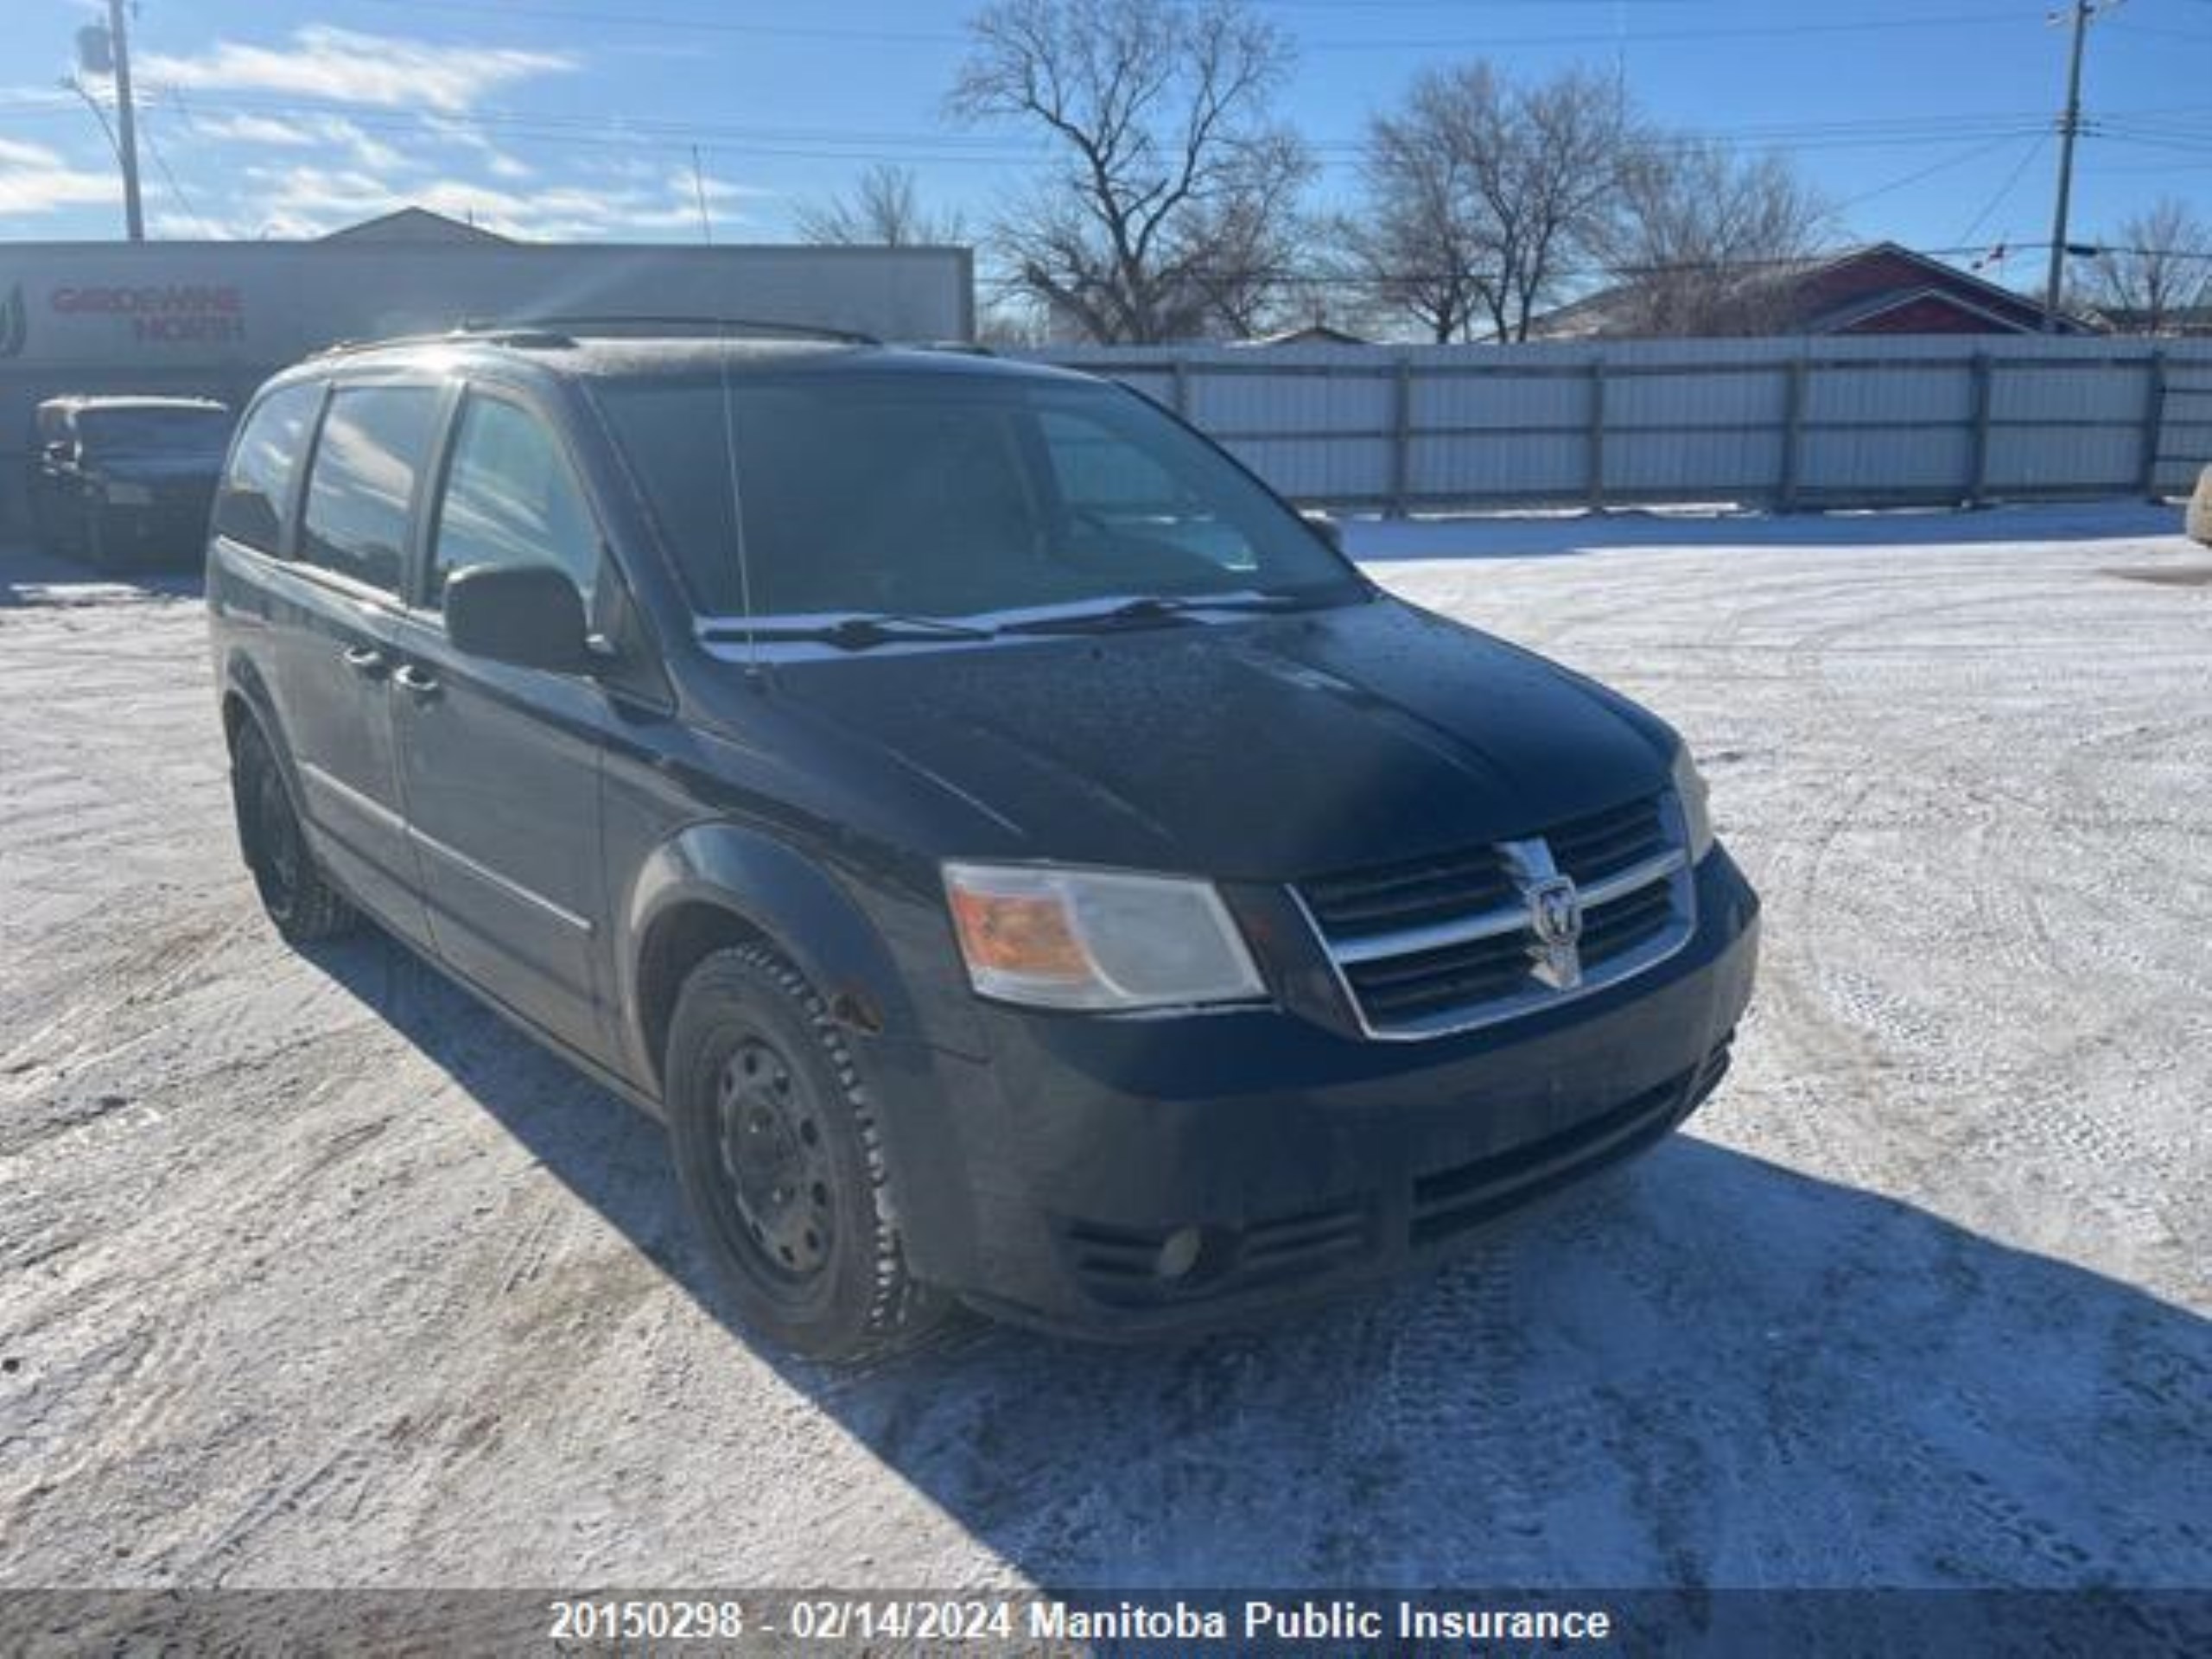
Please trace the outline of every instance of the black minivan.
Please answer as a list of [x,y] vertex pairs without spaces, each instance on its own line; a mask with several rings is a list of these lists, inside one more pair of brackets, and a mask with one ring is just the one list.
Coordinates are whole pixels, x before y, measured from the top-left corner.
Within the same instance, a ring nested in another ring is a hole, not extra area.
[[810,1356],[852,1358],[912,1335],[954,1300],[1052,1329],[1123,1337],[1188,1329],[1372,1281],[1660,1140],[1715,1087],[1753,979],[1758,901],[1711,830],[1699,773],[1663,722],[1588,679],[1381,592],[1311,524],[1205,439],[1135,393],[1085,376],[963,353],[680,329],[542,324],[332,352],[276,377],[255,398],[231,450],[208,553],[213,645],[244,854],[272,918],[296,942],[371,918],[577,1065],[667,1122],[684,1200],[747,1319]]

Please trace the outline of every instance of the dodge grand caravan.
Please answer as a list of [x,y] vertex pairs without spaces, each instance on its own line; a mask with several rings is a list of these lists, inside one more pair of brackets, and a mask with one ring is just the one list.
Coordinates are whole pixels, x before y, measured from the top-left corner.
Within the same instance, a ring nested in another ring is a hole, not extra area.
[[257,396],[230,452],[208,554],[213,645],[244,858],[277,928],[304,943],[371,918],[550,1047],[667,1123],[683,1201],[745,1319],[800,1352],[849,1358],[911,1336],[954,1300],[1054,1329],[1122,1337],[1183,1329],[1369,1282],[1657,1141],[1719,1080],[1754,973],[1757,900],[1709,827],[1703,783],[1675,734],[1624,698],[1516,648],[1389,596],[1224,453],[1135,393],[1084,376],[978,357],[855,343],[543,324],[335,351],[278,376]]

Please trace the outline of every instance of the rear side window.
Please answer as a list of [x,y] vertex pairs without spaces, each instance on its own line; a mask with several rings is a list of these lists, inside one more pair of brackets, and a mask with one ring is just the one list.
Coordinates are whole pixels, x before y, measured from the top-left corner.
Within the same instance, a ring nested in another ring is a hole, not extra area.
[[438,606],[449,574],[469,566],[550,565],[566,573],[589,604],[596,584],[601,547],[594,522],[556,438],[537,416],[504,399],[473,394],[465,404],[456,432],[430,557],[427,601]]
[[279,550],[282,521],[303,435],[322,391],[319,385],[307,384],[285,388],[264,399],[256,408],[233,446],[215,509],[214,522],[219,533],[247,546],[272,554]]
[[322,423],[308,480],[300,553],[303,561],[395,594],[399,590],[416,482],[429,444],[436,404],[436,391],[429,386],[365,386],[338,389]]

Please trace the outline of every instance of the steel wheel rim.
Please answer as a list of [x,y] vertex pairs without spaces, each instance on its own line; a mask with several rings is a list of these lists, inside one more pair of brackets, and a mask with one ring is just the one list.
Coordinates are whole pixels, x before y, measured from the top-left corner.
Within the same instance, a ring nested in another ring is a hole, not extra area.
[[828,1143],[818,1106],[803,1073],[766,1036],[749,1032],[728,1052],[716,1076],[715,1122],[717,1153],[729,1198],[735,1239],[764,1272],[786,1285],[801,1286],[817,1278],[829,1264],[835,1241],[833,1188]]

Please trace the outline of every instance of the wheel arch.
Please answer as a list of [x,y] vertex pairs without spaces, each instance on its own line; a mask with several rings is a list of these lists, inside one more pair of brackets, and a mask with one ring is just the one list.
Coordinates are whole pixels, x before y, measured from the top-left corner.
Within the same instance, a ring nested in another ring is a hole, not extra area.
[[664,1084],[665,1041],[683,981],[708,954],[738,944],[763,944],[780,953],[815,990],[840,1026],[868,1038],[915,1035],[915,1013],[888,946],[858,905],[825,870],[785,842],[735,824],[690,825],[656,849],[644,862],[621,917],[623,933],[618,960],[626,1040],[635,1071],[658,1097]]
[[243,652],[233,652],[227,656],[220,682],[219,708],[226,757],[235,766],[236,747],[241,730],[249,721],[258,728],[275,758],[305,832],[313,838],[318,831],[308,810],[297,763],[273,697],[257,665]]

